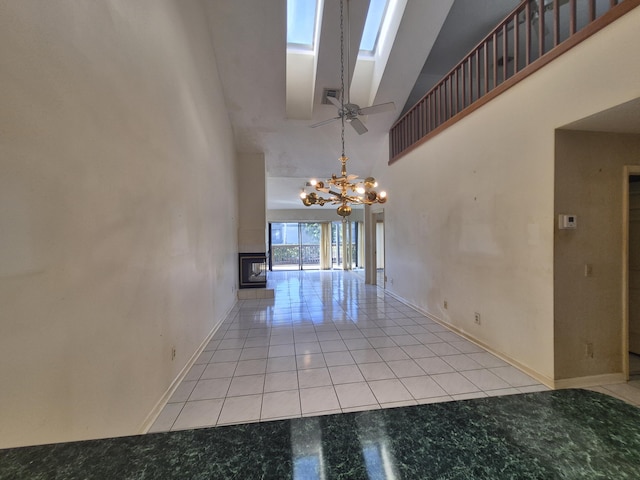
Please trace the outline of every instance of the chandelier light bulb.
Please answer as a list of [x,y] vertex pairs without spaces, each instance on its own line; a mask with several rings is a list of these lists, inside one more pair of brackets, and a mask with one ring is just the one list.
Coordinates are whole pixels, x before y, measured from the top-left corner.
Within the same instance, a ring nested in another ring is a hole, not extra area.
[[379,195],[379,198],[384,199],[386,199],[387,194],[386,191],[381,191]]
[[315,179],[311,179],[309,183],[310,183],[311,186],[316,186],[317,182],[317,180]]
[[365,188],[363,186],[359,186],[356,188],[356,192],[359,194],[364,194],[365,192]]
[[306,192],[304,191],[303,190],[300,194],[300,198],[303,199],[305,199],[307,196]]

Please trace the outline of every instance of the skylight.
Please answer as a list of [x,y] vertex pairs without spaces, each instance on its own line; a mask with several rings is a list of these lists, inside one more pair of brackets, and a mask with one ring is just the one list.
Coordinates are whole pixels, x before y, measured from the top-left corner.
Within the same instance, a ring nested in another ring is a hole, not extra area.
[[371,0],[370,3],[360,46],[360,53],[371,54],[375,52],[376,47],[388,2],[388,0]]
[[318,6],[317,0],[287,0],[287,41],[288,47],[301,48],[312,50],[314,46],[315,31]]

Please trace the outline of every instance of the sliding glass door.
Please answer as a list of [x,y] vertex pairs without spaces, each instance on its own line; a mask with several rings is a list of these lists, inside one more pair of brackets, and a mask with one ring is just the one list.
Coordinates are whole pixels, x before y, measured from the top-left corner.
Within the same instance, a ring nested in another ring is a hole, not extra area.
[[287,270],[320,269],[320,240],[321,228],[319,223],[305,222],[292,222],[288,223],[270,223],[270,250],[271,258],[270,264],[272,270]]
[[296,270],[343,269],[346,263],[347,269],[352,269],[359,266],[360,254],[358,246],[360,241],[358,222],[348,222],[344,228],[341,221],[323,223],[311,222],[300,222],[278,223],[274,222],[270,224],[270,269],[275,270]]

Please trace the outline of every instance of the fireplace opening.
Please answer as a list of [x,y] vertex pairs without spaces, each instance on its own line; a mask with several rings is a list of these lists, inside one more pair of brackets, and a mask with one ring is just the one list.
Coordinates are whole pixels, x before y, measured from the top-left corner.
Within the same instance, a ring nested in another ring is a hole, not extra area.
[[240,288],[265,288],[267,283],[267,261],[265,253],[239,253],[239,264]]

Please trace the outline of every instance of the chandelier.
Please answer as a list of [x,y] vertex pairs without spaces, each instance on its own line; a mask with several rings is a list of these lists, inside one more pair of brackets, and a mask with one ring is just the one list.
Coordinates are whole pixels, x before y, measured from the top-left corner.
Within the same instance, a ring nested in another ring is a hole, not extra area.
[[323,196],[315,192],[307,193],[303,190],[300,195],[302,202],[305,206],[318,205],[323,206],[327,204],[338,205],[337,212],[344,220],[352,213],[352,205],[365,205],[382,204],[387,201],[386,192],[382,191],[378,193],[375,189],[378,185],[374,178],[370,176],[360,181],[358,175],[348,174],[346,165],[348,158],[345,154],[345,117],[349,118],[349,112],[345,105],[344,56],[344,33],[343,0],[340,0],[340,26],[341,70],[341,98],[340,102],[341,108],[339,114],[341,121],[341,155],[338,159],[341,163],[341,172],[340,176],[333,174],[326,182],[313,179],[307,184],[317,191],[328,196]]

